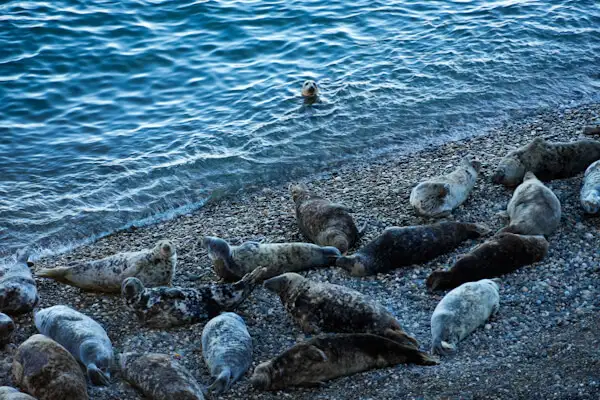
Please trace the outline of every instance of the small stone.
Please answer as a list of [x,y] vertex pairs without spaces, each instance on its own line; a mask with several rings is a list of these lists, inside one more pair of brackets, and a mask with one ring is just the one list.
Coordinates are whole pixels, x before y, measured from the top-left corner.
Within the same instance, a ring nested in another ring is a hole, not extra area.
[[529,290],[528,288],[524,286],[524,287],[521,288],[521,291],[525,293],[529,291]]
[[491,324],[485,324],[485,327],[484,325],[485,330],[491,330],[492,326]]

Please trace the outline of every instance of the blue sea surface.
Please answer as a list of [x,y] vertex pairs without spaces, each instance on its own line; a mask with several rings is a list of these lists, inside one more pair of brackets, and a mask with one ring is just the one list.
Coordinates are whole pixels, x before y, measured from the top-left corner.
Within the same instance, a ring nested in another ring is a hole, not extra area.
[[[210,197],[248,185],[301,176],[332,164],[399,151],[482,132],[487,128],[522,112],[598,101],[600,90],[600,2],[596,0],[558,1],[339,0],[321,1],[59,0],[39,1],[7,0],[0,3],[0,256],[8,256],[24,245],[43,253],[62,250],[131,224],[154,221],[198,208]],[[299,91],[305,78],[318,80],[322,93],[321,102],[304,106]]]

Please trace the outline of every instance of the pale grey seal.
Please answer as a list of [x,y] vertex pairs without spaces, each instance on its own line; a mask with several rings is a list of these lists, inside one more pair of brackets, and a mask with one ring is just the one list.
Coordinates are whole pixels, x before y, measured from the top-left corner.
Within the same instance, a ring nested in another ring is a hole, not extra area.
[[302,96],[307,99],[315,99],[319,94],[319,88],[315,80],[307,80],[303,83],[302,90]]
[[580,196],[581,205],[586,213],[591,214],[596,214],[600,212],[600,161],[596,161],[587,168],[584,175],[584,181],[581,189]]
[[12,387],[6,386],[2,386],[0,389],[0,400],[36,400],[35,398],[25,393],[23,393]]
[[31,274],[27,261],[28,257],[25,251],[21,249],[16,256],[16,262],[0,265],[0,311],[9,314],[20,314],[32,311],[37,304],[39,300],[36,284]]

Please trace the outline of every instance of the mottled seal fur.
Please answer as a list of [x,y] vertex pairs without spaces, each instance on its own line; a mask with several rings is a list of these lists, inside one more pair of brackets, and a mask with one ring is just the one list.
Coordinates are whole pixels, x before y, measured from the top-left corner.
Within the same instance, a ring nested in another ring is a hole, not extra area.
[[20,314],[32,311],[39,301],[36,284],[31,274],[27,261],[27,254],[23,251],[18,251],[16,258],[16,262],[3,265],[0,266],[0,311],[9,314]]
[[257,366],[251,378],[251,384],[256,388],[262,390],[277,390],[292,386],[317,386],[326,381],[372,369],[388,367],[403,363],[412,363],[420,365],[434,365],[438,363],[426,354],[411,346],[407,346],[380,336],[369,334],[340,334],[315,337],[308,341],[297,344],[276,357]]
[[252,355],[253,349],[252,340],[243,319],[235,313],[227,312],[212,319],[207,323],[202,332],[202,354],[212,376],[216,380],[207,388],[218,394],[225,392],[247,371],[252,362]]
[[313,334],[322,332],[357,333],[370,333],[382,335],[398,342],[409,346],[418,347],[417,340],[406,334],[397,320],[383,306],[357,291],[343,286],[322,282],[315,282],[294,273],[287,273],[264,281],[264,286],[269,290],[278,294],[286,310],[300,326],[304,332]]
[[515,186],[520,184],[526,172],[531,171],[543,181],[573,177],[582,172],[593,162],[600,159],[600,142],[592,140],[582,140],[571,142],[548,142],[542,138],[536,138],[530,143],[511,152],[501,160],[492,177],[492,182],[509,186]]
[[581,189],[580,196],[581,205],[586,213],[591,214],[596,214],[600,212],[600,161],[596,161],[587,168],[584,175],[584,181]]
[[14,321],[9,316],[5,314],[0,312],[0,347],[5,345],[9,343],[13,334],[15,327]]
[[474,187],[481,165],[479,161],[473,160],[468,157],[464,157],[461,161],[460,165],[450,174],[434,177],[420,183],[412,190],[409,201],[419,215],[436,218],[447,216],[464,202]]
[[253,271],[245,276],[238,282],[231,284],[214,284],[206,285],[197,289],[190,288],[170,287],[145,288],[137,278],[127,278],[122,285],[122,296],[126,307],[133,311],[139,320],[151,327],[160,328],[196,323],[214,317],[222,311],[232,311],[240,305],[263,279],[264,267]]
[[81,369],[74,357],[62,346],[44,335],[37,334],[32,336],[19,346],[15,354],[12,369],[13,380],[20,388],[40,400],[88,400],[86,381]]
[[230,246],[225,240],[215,237],[207,236],[203,238],[203,243],[213,264],[213,268],[217,275],[227,281],[235,281],[258,267],[267,267],[263,280],[287,272],[294,272],[314,268],[324,267],[334,265],[336,260],[342,254],[336,247],[321,247],[317,245],[308,243],[272,243],[262,244],[250,241],[238,246]]
[[159,241],[153,248],[135,252],[128,252],[116,254],[106,258],[85,263],[75,263],[71,266],[42,269],[36,272],[37,276],[53,279],[59,282],[86,290],[108,292],[119,292],[123,280],[129,277],[136,277],[149,287],[165,285],[170,285],[175,271],[177,255],[174,245],[168,241]]
[[432,290],[442,290],[454,288],[466,282],[477,281],[486,278],[494,278],[514,271],[522,266],[532,264],[543,259],[547,253],[549,245],[544,236],[521,235],[509,233],[500,233],[471,250],[468,254],[462,255],[448,271],[439,270],[432,273],[428,278],[426,284]]
[[20,392],[16,389],[12,387],[6,386],[2,386],[0,389],[0,400],[36,400],[35,398],[25,393]]
[[465,283],[449,292],[436,307],[431,318],[432,348],[432,353],[446,354],[455,350],[456,344],[467,336],[486,321],[492,314],[496,313],[499,307],[499,285],[492,280],[484,279],[479,281]]
[[554,193],[547,187],[531,172],[527,172],[525,176],[522,184],[517,187],[507,207],[507,212],[510,219],[510,224],[498,232],[508,232],[529,235],[550,235],[559,225],[561,217],[561,206],[560,202]]
[[203,390],[192,374],[182,365],[167,355],[154,353],[144,354],[129,352],[120,355],[119,360],[122,375],[131,385],[139,389],[144,395],[150,399],[159,400],[204,400]]
[[51,338],[63,346],[80,362],[86,367],[88,376],[94,385],[110,385],[110,374],[113,361],[113,350],[111,342],[102,326],[91,318],[67,306],[57,305],[40,310],[35,313],[34,321],[39,332]]
[[454,222],[442,222],[438,224],[403,227],[392,227],[385,229],[381,235],[362,248],[355,254],[338,258],[335,265],[348,271],[352,276],[363,276],[386,272],[399,267],[423,263],[454,249],[465,240],[477,238],[490,232],[489,228],[481,224]]

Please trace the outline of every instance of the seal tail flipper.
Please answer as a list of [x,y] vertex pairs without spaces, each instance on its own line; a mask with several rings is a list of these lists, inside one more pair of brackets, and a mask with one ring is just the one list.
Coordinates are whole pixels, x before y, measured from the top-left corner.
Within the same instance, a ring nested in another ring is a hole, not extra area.
[[472,238],[476,238],[488,235],[492,231],[489,227],[484,224],[478,223],[471,223],[473,224],[469,224],[469,232],[472,233]]
[[232,376],[230,368],[224,368],[215,380],[207,389],[217,394],[221,394],[228,390],[231,386],[233,382],[232,380]]
[[384,335],[385,337],[403,345],[413,348],[418,349],[419,345],[418,341],[413,337],[409,335],[400,329],[393,329],[389,328],[384,331]]
[[87,367],[87,374],[91,382],[95,385],[110,386],[110,377],[106,374],[101,371],[95,364],[88,364]]
[[233,310],[243,302],[250,295],[257,285],[261,283],[267,276],[268,271],[267,268],[260,267],[245,275],[241,280],[233,284],[228,284],[214,285],[211,289],[213,298],[221,309],[226,310]]
[[358,229],[358,236],[357,234],[358,239],[362,238],[365,234],[368,228],[368,221],[365,221],[362,226]]
[[65,267],[58,267],[54,268],[43,268],[35,272],[35,276],[49,278],[61,282],[67,282],[66,276],[71,268]]
[[496,234],[497,235],[501,233],[506,233],[523,234],[527,234],[525,229],[521,226],[518,224],[511,224],[497,231]]

